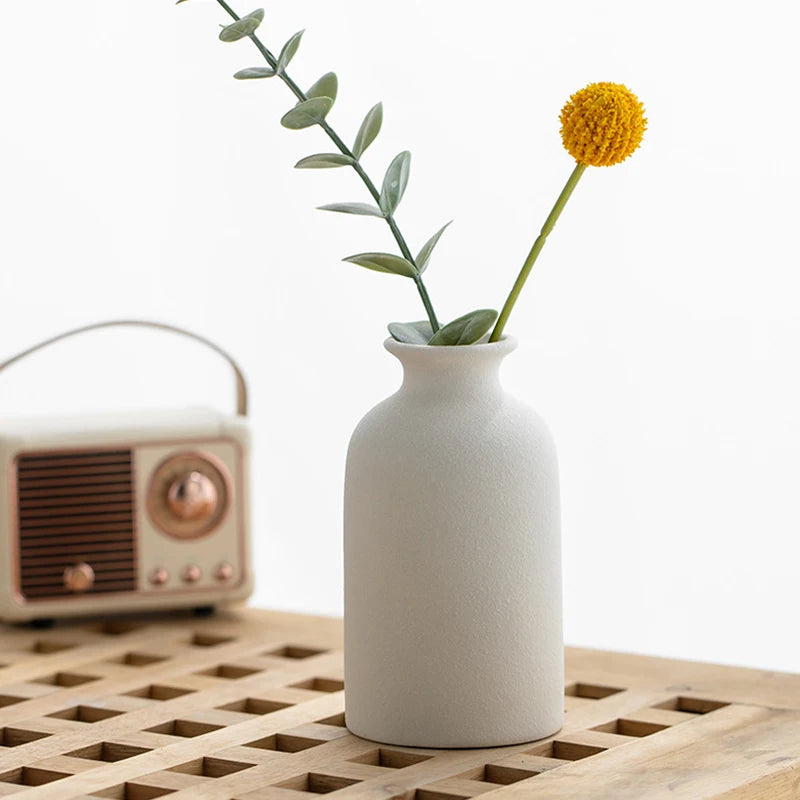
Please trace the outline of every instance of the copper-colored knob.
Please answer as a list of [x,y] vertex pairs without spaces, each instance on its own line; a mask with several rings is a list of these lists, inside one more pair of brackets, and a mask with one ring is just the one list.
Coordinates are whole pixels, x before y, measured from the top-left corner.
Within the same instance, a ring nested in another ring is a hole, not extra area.
[[169,488],[167,498],[169,509],[179,519],[185,521],[193,521],[200,520],[210,517],[217,508],[218,500],[218,494],[217,489],[211,479],[199,471],[191,471],[176,479]]
[[154,585],[158,586],[166,584],[169,579],[169,573],[164,567],[154,567],[149,574],[149,582]]
[[200,580],[202,573],[199,566],[192,564],[185,567],[182,573],[182,578],[184,582],[190,583],[194,583]]
[[234,571],[233,566],[227,562],[221,562],[216,566],[214,574],[216,579],[222,583],[231,579]]
[[93,586],[95,579],[95,573],[91,566],[86,563],[82,562],[72,566],[68,567],[64,570],[63,577],[63,581],[65,588],[69,591],[77,593],[85,592]]

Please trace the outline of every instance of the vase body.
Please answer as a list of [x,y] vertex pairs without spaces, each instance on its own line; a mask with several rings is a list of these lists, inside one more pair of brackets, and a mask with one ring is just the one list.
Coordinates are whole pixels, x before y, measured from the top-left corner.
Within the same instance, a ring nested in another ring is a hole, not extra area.
[[448,347],[409,345],[387,339],[386,348],[402,362],[405,377],[400,389],[365,415],[352,436],[347,458],[344,509],[346,723],[357,736],[391,744],[425,747],[488,747],[531,741],[557,732],[563,721],[563,655],[558,470],[555,449],[547,427],[534,411],[505,392],[499,381],[500,362],[516,345],[506,338],[498,343]]

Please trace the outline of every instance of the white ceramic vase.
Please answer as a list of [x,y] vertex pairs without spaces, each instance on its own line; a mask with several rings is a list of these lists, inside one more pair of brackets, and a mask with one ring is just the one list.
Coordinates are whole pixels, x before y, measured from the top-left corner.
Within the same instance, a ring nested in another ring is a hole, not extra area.
[[412,345],[386,340],[386,349],[400,360],[405,373],[401,388],[364,416],[352,436],[347,459],[344,514],[346,723],[352,732],[367,739],[399,745],[427,747],[486,747],[530,741],[555,733],[563,722],[563,655],[558,470],[553,438],[536,412],[506,393],[499,382],[499,364],[517,345],[512,338],[497,343],[446,347]]

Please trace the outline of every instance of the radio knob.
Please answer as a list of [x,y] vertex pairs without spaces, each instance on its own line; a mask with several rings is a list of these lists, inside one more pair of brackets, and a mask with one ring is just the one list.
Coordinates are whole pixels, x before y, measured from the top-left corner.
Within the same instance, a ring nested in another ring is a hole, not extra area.
[[149,582],[154,585],[159,586],[166,584],[169,578],[169,573],[164,567],[154,567],[149,574]]
[[174,480],[169,488],[167,498],[169,508],[173,515],[183,521],[190,522],[210,518],[218,507],[218,493],[216,487],[211,479],[199,471],[191,471]]
[[68,567],[64,570],[63,577],[63,582],[66,589],[71,592],[80,593],[87,591],[93,586],[95,579],[95,573],[91,566],[84,561],[73,566]]
[[214,574],[217,581],[222,582],[229,581],[233,576],[234,568],[229,562],[221,562],[216,566]]
[[185,567],[182,573],[182,578],[185,583],[195,583],[200,580],[202,573],[199,566],[192,564]]

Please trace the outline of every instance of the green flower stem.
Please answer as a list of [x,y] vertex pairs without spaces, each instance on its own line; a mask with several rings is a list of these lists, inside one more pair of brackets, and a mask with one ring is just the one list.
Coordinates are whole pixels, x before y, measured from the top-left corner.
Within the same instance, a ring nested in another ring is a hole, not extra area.
[[508,318],[543,247],[547,237],[553,228],[579,180],[586,168],[585,164],[577,163],[568,180],[546,220],[526,259],[501,312],[489,339],[490,342],[496,342],[500,340]]
[[[389,226],[403,257],[411,263],[417,271],[414,280],[434,332],[438,331],[440,326],[428,293],[411,252],[392,214],[384,214],[384,218]],[[376,203],[380,204],[380,193],[356,157],[329,124],[323,119],[319,124],[341,153],[353,159],[352,167],[361,178]],[[254,32],[249,37],[272,69],[277,69],[277,60]],[[283,70],[279,76],[301,103],[308,97]],[[217,0],[218,4],[237,22],[240,18],[225,0]]]

